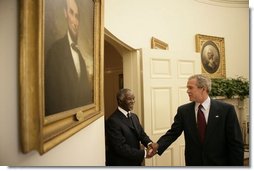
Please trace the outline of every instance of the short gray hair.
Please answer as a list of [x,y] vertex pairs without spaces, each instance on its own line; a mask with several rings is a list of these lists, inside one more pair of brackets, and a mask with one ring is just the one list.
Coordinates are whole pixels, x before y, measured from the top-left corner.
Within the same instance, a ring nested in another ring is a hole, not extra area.
[[120,100],[121,101],[123,101],[127,92],[132,91],[130,89],[124,88],[122,89],[120,89],[117,93],[116,98],[119,105]]
[[195,79],[197,80],[197,87],[200,88],[207,88],[207,90],[208,94],[211,90],[211,79],[204,75],[200,74],[195,74],[197,75],[193,75],[188,78],[188,80]]

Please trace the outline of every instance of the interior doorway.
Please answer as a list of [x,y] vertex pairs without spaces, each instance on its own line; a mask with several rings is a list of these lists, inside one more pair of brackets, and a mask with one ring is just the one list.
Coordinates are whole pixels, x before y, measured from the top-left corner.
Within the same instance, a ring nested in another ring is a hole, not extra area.
[[120,40],[105,28],[104,31],[104,96],[105,116],[105,120],[113,113],[117,106],[116,95],[117,91],[122,88],[126,87],[131,88],[130,82],[134,82],[132,80],[137,78],[133,78],[133,74],[130,73],[130,71],[134,67],[135,63],[131,61],[133,57],[133,52],[137,51]]
[[123,88],[123,58],[121,55],[114,46],[107,41],[105,39],[104,44],[104,95],[105,101],[104,99],[105,111],[105,119],[107,119],[115,110],[117,106],[117,102],[115,97],[116,93],[119,89]]

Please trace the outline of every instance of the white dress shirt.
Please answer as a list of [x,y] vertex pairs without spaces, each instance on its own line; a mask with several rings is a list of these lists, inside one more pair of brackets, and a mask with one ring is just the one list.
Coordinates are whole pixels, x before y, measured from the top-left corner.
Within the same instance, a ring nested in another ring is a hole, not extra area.
[[68,32],[68,36],[69,44],[71,51],[72,56],[76,70],[79,78],[80,78],[81,68],[80,70],[80,65],[79,54],[73,49],[71,45],[72,45],[73,42],[75,44],[72,40],[70,36],[69,31]]
[[[203,111],[205,118],[207,124],[208,122],[208,117],[210,109],[211,100],[209,96],[202,104],[203,108],[201,110]],[[196,103],[195,106],[195,112],[196,120],[197,122],[197,117],[198,107],[200,104],[201,103]]]

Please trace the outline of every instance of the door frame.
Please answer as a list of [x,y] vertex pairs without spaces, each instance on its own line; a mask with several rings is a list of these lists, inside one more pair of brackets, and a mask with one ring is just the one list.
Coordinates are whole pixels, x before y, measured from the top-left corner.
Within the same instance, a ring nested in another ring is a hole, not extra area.
[[123,86],[124,88],[128,88],[132,90],[135,96],[135,104],[133,112],[137,114],[139,118],[142,125],[143,125],[142,102],[141,96],[142,91],[142,87],[141,80],[142,80],[141,73],[141,63],[140,50],[132,47],[128,45],[119,39],[111,33],[108,29],[104,28],[104,40],[106,41],[114,47],[121,55],[123,59],[123,80],[124,84]]

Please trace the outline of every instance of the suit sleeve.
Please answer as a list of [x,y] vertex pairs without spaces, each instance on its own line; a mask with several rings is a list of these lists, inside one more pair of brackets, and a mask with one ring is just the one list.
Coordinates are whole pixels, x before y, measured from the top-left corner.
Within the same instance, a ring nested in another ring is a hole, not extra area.
[[138,117],[137,117],[135,114],[133,118],[135,122],[135,124],[137,127],[137,128],[139,139],[144,146],[147,147],[147,145],[149,142],[153,142],[145,132],[142,126],[139,121]]
[[226,132],[228,148],[229,161],[230,165],[235,165],[242,166],[244,157],[243,154],[244,154],[243,147],[243,142],[241,130],[239,124],[239,123],[235,110],[233,106],[230,106],[229,108],[227,120]]
[[179,109],[180,108],[178,108],[176,116],[174,118],[174,122],[169,130],[162,136],[161,136],[157,142],[159,144],[158,153],[160,155],[178,138],[181,134],[183,130],[183,120],[182,115]]

